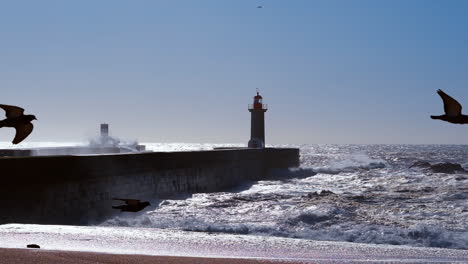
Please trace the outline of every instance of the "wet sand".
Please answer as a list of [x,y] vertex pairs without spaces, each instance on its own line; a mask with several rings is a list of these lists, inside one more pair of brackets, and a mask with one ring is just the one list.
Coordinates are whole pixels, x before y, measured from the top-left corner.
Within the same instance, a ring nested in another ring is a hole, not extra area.
[[88,264],[92,263],[115,264],[137,263],[142,264],[189,264],[197,263],[210,264],[267,264],[272,263],[276,264],[283,263],[307,263],[303,262],[278,260],[256,259],[246,259],[238,258],[234,259],[224,258],[181,257],[169,256],[126,255],[86,252],[60,251],[55,251],[36,249],[8,249],[2,248],[0,251],[0,263],[11,264],[43,264],[57,263],[64,264]]

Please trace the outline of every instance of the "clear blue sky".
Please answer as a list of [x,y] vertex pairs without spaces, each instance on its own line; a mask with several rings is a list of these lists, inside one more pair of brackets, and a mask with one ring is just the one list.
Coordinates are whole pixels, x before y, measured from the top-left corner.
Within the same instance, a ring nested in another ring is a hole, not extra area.
[[[267,143],[455,143],[468,144],[468,127],[429,119],[430,114],[443,114],[442,103],[435,91],[441,88],[465,105],[468,114],[468,1],[372,1],[250,0],[84,1],[18,1],[0,1],[0,103],[22,106],[39,118],[28,141],[81,141],[92,135],[100,122],[109,122],[114,135],[124,138],[134,138],[144,142],[248,142],[251,116],[247,109],[257,86],[271,109],[266,113]],[[14,131],[3,127],[0,131],[0,141],[10,141]]]

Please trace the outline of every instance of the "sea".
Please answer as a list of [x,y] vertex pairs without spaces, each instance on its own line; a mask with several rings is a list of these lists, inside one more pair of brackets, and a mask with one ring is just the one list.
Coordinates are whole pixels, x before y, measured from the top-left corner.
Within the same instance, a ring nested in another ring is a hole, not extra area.
[[[352,242],[370,244],[399,245],[456,249],[468,249],[468,173],[463,171],[449,172],[436,172],[426,166],[419,166],[425,162],[433,164],[449,162],[468,170],[468,145],[358,145],[304,144],[300,145],[274,145],[270,147],[294,147],[300,149],[300,167],[274,172],[269,179],[253,182],[245,182],[230,190],[222,192],[184,195],[162,200],[154,199],[151,206],[138,214],[124,213],[95,225],[101,227],[152,228],[156,229],[197,232],[205,234],[234,234],[265,237],[296,238],[303,240]],[[173,151],[208,150],[217,147],[239,147],[245,144],[150,143],[142,143],[150,151]],[[36,142],[23,147],[45,147],[68,146],[72,143]],[[5,147],[7,143],[1,143],[0,147]]]

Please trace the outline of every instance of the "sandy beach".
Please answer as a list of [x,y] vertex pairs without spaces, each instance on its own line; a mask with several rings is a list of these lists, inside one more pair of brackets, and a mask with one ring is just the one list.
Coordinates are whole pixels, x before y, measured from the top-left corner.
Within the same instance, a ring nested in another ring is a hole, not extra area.
[[2,248],[0,251],[0,263],[11,264],[19,263],[24,264],[58,263],[63,264],[87,264],[91,263],[120,264],[128,263],[153,264],[165,263],[166,264],[184,264],[193,263],[216,264],[249,264],[260,263],[264,264],[273,263],[277,264],[282,263],[307,263],[300,261],[268,260],[264,259],[246,259],[238,258],[234,259],[226,258],[213,258],[191,257],[159,256],[137,255],[130,255],[112,254],[89,252],[55,251],[36,249],[8,249]]

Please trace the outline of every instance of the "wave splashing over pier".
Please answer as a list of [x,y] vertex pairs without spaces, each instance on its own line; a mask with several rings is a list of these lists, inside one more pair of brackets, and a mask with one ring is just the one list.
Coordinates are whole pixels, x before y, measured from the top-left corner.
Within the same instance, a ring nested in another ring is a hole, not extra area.
[[[412,165],[425,163],[434,164],[446,162],[460,164],[466,168],[468,164],[468,146],[423,145],[300,145],[301,157],[301,167],[287,171],[275,172],[272,179],[246,184],[238,189],[226,192],[194,194],[190,196],[173,199],[154,201],[157,205],[138,215],[123,214],[101,224],[108,226],[127,226],[185,230],[202,232],[244,234],[287,237],[315,240],[342,241],[368,243],[468,249],[468,173],[462,171],[450,172],[435,172],[428,167]],[[162,148],[160,144],[152,147]]]

